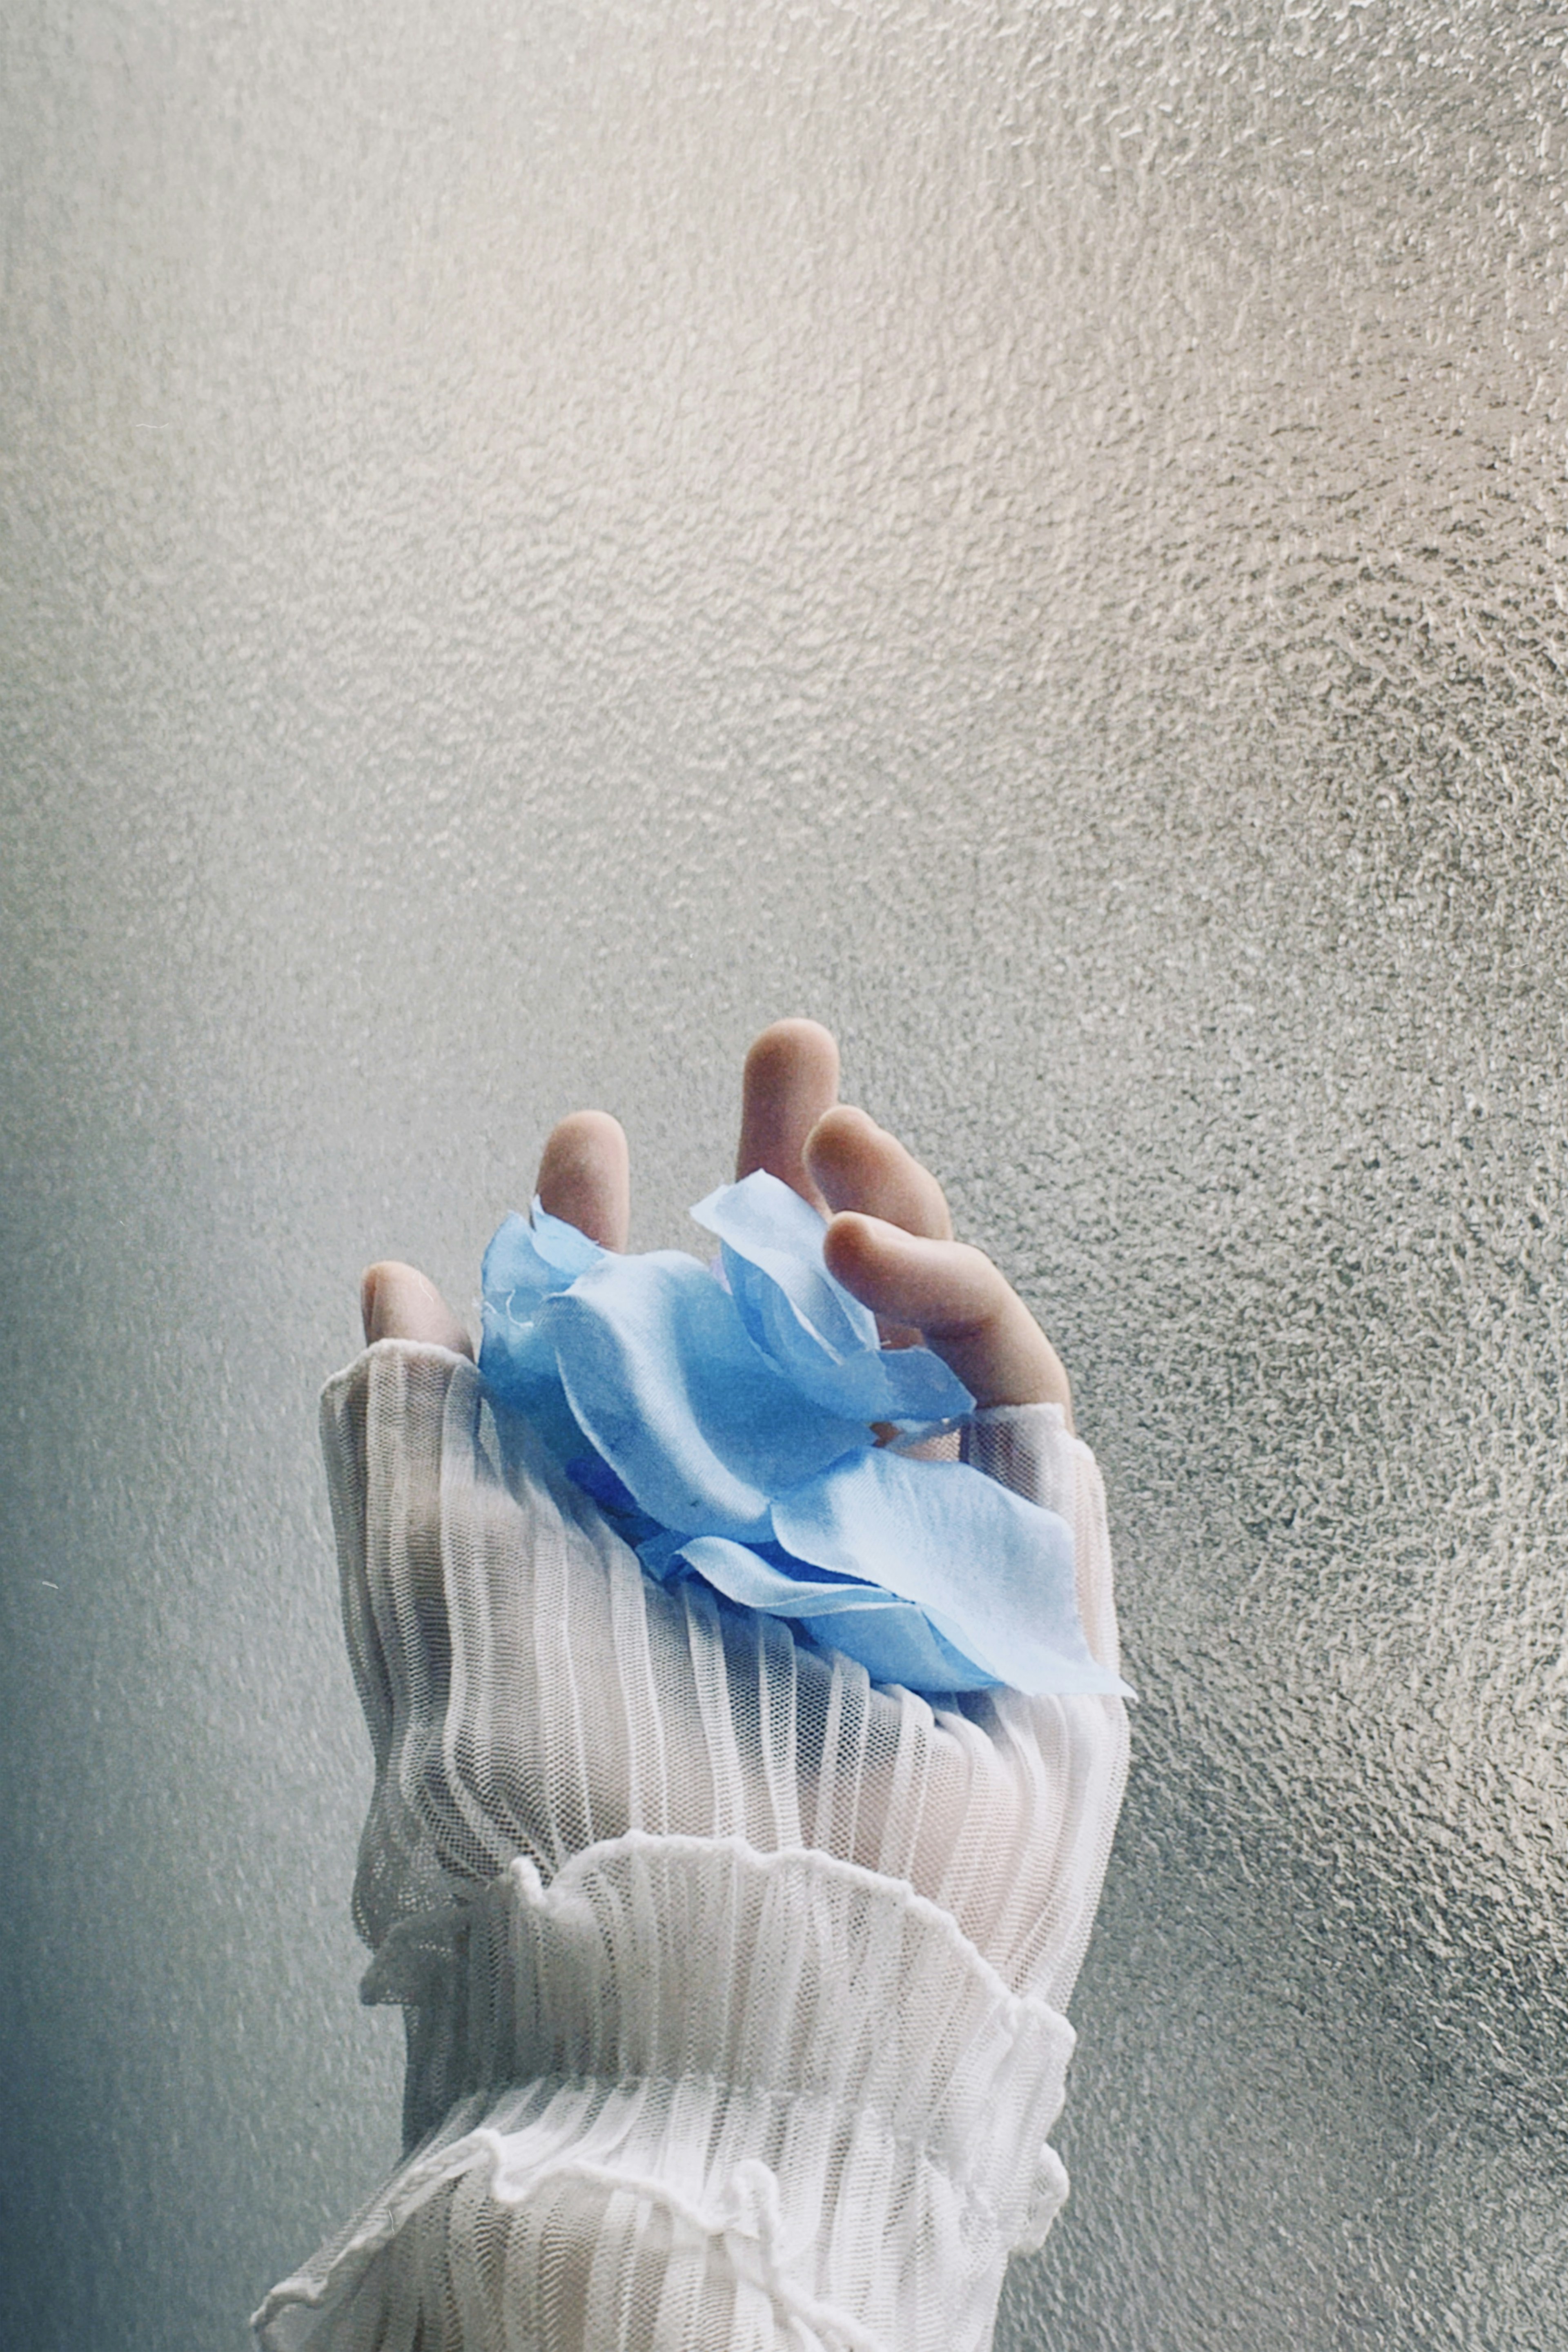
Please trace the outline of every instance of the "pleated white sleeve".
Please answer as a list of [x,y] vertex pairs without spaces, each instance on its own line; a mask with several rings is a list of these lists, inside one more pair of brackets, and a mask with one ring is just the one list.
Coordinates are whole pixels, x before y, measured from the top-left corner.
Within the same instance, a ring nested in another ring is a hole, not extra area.
[[[254,2325],[275,2352],[984,2352],[1009,2252],[1039,2244],[1068,2186],[1047,2136],[1059,2110],[1073,2034],[1063,2012],[1090,1930],[1126,1773],[1126,1725],[1119,1700],[986,1693],[938,1707],[795,1641],[783,1621],[731,1609],[698,1581],[659,1587],[517,1420],[494,1407],[471,1362],[437,1348],[389,1339],[328,1384],[321,1410],[348,1639],[377,1768],[354,1893],[356,1922],[374,1953],[363,1998],[404,2006],[408,2041],[405,2159],[342,2233],[268,2296]],[[1052,1406],[981,1412],[963,1433],[966,1459],[1068,1517],[1075,1530],[1080,1609],[1096,1654],[1114,1664],[1117,1649],[1102,1491],[1091,1456]]]

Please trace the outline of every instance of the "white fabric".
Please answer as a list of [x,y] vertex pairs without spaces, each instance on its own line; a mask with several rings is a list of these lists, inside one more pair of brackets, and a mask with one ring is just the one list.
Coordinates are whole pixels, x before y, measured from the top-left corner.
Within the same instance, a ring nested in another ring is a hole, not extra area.
[[[409,2031],[405,2160],[340,2237],[270,2294],[254,2324],[269,2352],[984,2352],[1008,2252],[1039,2243],[1067,2189],[1046,2135],[1059,2110],[1073,2033],[1062,2012],[1089,1937],[1125,1776],[1126,1723],[1120,1701],[984,1693],[941,1710],[795,1642],[781,1621],[726,1609],[700,1583],[658,1587],[518,1421],[496,1413],[471,1363],[434,1347],[384,1340],[327,1387],[322,1421],[351,1653],[377,1760],[355,1891],[356,1921],[374,1953],[363,1996],[404,2004]],[[1116,1662],[1104,1497],[1091,1457],[1053,1406],[979,1413],[962,1438],[966,1459],[1066,1516],[1075,1529],[1080,1608],[1096,1654]]]

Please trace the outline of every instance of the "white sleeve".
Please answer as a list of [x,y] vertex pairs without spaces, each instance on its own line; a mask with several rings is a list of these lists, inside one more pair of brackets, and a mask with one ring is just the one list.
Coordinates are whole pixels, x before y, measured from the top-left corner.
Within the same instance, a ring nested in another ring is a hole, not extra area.
[[[1047,2134],[1059,2110],[1072,2033],[1062,2011],[1089,1931],[1126,1772],[1126,1722],[1119,1701],[986,1693],[936,1708],[692,1582],[659,1587],[516,1420],[495,1409],[471,1363],[440,1349],[388,1340],[368,1350],[325,1391],[322,1418],[351,1652],[377,1763],[355,1890],[356,1920],[374,1953],[363,1997],[403,2004],[410,2028],[405,2158],[370,2204],[256,2315],[272,2352],[984,2352],[1009,2251],[1039,2242],[1067,2189]],[[1103,1502],[1091,1458],[1049,1406],[978,1415],[964,1435],[967,1457],[1071,1518],[1090,1643],[1115,1657]]]

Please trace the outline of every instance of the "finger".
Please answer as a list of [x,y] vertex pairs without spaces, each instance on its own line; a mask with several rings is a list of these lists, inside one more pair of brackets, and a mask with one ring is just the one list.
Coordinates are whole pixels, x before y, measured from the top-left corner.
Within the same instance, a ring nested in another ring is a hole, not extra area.
[[899,1226],[912,1234],[941,1241],[952,1238],[952,1218],[939,1183],[896,1139],[858,1108],[839,1105],[820,1117],[807,1137],[804,1152],[805,1165],[832,1213],[854,1210]]
[[558,1123],[548,1139],[540,1163],[536,1190],[544,1210],[570,1223],[607,1250],[625,1251],[629,1234],[629,1156],[626,1136],[618,1121],[607,1113],[591,1110],[574,1113]]
[[361,1297],[362,1317],[366,1345],[386,1339],[401,1339],[443,1347],[471,1359],[474,1349],[466,1329],[429,1278],[412,1266],[397,1262],[380,1262],[367,1268],[362,1278]]
[[982,1252],[956,1242],[915,1236],[877,1217],[848,1212],[834,1216],[824,1246],[829,1271],[878,1316],[913,1325],[972,1391],[978,1406],[1056,1402],[1064,1406],[1071,1427],[1070,1389],[1064,1368],[1042,1330],[1000,1272]]
[[839,1072],[838,1050],[831,1034],[816,1022],[792,1018],[773,1024],[758,1036],[748,1053],[744,1069],[742,1120],[737,1161],[737,1179],[765,1169],[826,1213],[826,1205],[805,1165],[803,1155],[807,1135],[837,1098]]
[[[952,1221],[945,1199],[936,1181],[897,1139],[858,1108],[843,1105],[823,1115],[808,1137],[805,1153],[805,1164],[820,1188],[831,1213],[854,1210],[931,1239],[952,1239]],[[882,1316],[879,1325],[883,1344],[897,1347],[919,1344],[922,1335],[916,1327]]]

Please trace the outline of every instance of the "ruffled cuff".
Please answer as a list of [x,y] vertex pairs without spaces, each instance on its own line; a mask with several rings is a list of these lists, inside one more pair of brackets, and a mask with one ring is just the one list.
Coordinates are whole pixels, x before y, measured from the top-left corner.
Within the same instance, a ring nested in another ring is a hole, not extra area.
[[1060,2105],[1072,2029],[1041,2000],[1012,1990],[940,1907],[881,1875],[816,1851],[762,1853],[738,1839],[659,1838],[636,1832],[576,1855],[549,1885],[521,1858],[476,1900],[404,1924],[378,1953],[365,1992],[446,2020],[453,2105],[447,2119],[335,2244],[269,2296],[256,2323],[267,2352],[499,2347],[575,2352],[975,2352],[987,2344],[1008,2250],[1038,2242],[1067,2189],[1045,2136]]

